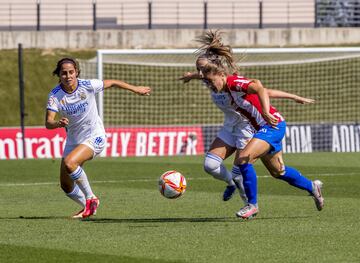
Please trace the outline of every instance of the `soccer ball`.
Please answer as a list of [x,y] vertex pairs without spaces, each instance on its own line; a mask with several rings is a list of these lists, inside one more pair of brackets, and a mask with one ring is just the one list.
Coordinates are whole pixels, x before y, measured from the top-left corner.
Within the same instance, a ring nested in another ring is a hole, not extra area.
[[186,189],[186,180],[184,176],[180,173],[176,171],[172,170],[173,171],[168,171],[162,174],[159,179],[159,190],[162,195],[167,198],[172,199],[180,197],[185,191]]

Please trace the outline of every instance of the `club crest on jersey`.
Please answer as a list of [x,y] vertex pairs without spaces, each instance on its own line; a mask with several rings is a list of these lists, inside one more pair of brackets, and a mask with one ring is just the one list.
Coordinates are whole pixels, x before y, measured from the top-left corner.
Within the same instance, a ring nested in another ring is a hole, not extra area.
[[83,92],[82,91],[79,95],[81,100],[85,100],[86,98],[86,94]]
[[65,104],[65,100],[63,98],[60,102],[61,105],[64,105]]

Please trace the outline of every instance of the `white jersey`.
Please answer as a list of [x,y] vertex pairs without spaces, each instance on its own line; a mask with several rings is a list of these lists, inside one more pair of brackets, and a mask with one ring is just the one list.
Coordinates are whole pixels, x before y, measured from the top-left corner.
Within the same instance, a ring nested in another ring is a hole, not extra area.
[[90,80],[78,79],[78,85],[75,91],[68,93],[62,89],[59,83],[49,94],[47,106],[47,110],[58,112],[63,117],[67,117],[70,123],[66,126],[67,136],[67,144],[72,145],[80,144],[90,137],[106,135],[102,121],[99,117],[96,102],[95,94],[103,91],[104,87],[103,81],[95,79]]
[[231,94],[227,92],[219,92],[217,93],[211,90],[211,97],[213,102],[224,114],[224,123],[223,125],[226,130],[232,133],[233,133],[242,129],[240,128],[246,127],[250,125],[248,119],[243,117],[240,112],[236,111],[236,107],[233,101]]

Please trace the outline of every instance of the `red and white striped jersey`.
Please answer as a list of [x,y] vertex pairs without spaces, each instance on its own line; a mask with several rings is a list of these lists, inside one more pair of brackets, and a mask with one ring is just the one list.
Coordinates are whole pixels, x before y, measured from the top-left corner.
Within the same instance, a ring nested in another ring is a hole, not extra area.
[[[231,95],[233,99],[236,106],[236,111],[240,112],[244,117],[248,119],[252,126],[257,130],[259,130],[259,128],[267,123],[262,116],[262,109],[260,101],[257,94],[248,94],[248,88],[252,81],[242,76],[235,75],[227,76],[227,88]],[[271,105],[269,112],[277,118],[279,122],[284,121],[284,119],[281,115],[276,108]]]

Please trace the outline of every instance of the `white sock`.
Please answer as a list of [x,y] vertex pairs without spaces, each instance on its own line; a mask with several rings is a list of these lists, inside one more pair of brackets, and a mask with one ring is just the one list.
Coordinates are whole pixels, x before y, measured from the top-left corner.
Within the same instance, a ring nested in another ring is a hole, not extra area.
[[243,181],[243,177],[242,175],[239,167],[234,165],[232,169],[232,171],[233,181],[236,182],[238,188],[240,193],[240,197],[241,197],[245,204],[247,204],[248,201],[244,187]]
[[90,186],[87,176],[83,169],[79,166],[78,167],[75,171],[70,174],[70,176],[76,183],[84,194],[86,199],[91,199],[89,198],[95,197]]
[[80,205],[80,206],[85,207],[86,201],[84,193],[81,191],[77,184],[74,184],[74,188],[73,189],[70,193],[66,193],[67,196],[74,201]]
[[223,159],[216,155],[211,153],[207,153],[205,157],[204,164],[204,170],[215,178],[224,181],[229,185],[235,185],[234,181],[232,179],[232,175],[226,168],[223,164]]

